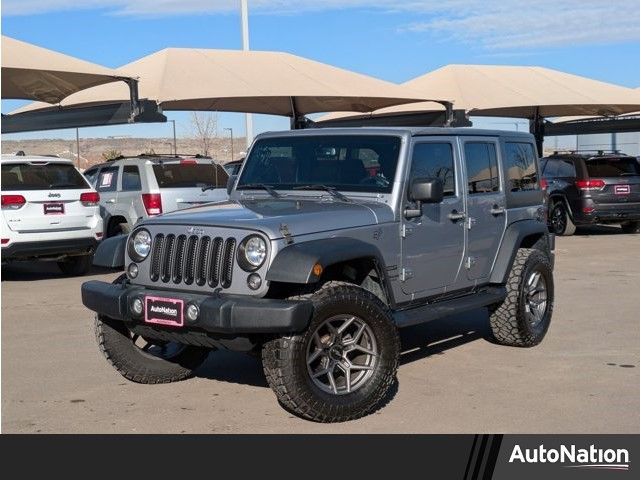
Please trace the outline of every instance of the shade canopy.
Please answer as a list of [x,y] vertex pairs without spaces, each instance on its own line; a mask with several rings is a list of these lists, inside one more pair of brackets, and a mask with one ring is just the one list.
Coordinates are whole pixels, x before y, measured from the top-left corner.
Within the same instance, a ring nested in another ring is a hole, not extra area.
[[[432,99],[413,92],[408,88],[289,54],[278,52],[244,51],[168,48],[142,58],[118,69],[121,74],[139,76],[139,98],[156,101],[165,110],[252,112],[295,117],[309,113],[345,110],[356,112],[366,112],[394,105]],[[97,87],[75,94],[60,103],[61,107],[73,107],[112,103],[128,100],[128,91],[121,85],[111,84]],[[45,104],[32,104],[13,113],[53,107]]]
[[[2,99],[14,99],[35,100],[50,103],[57,103],[70,95],[85,89],[122,80],[122,74],[108,68],[4,36],[2,36],[2,86],[1,91]],[[130,88],[125,84],[120,83],[120,87],[128,100]]]
[[[406,87],[423,94],[427,92],[430,97],[452,99],[454,109],[466,110],[469,115],[524,118],[584,115],[617,115],[640,110],[640,91],[590,79],[542,67],[474,65],[449,65],[404,83]],[[440,109],[439,105],[425,102],[388,108],[374,112],[373,116],[389,116],[411,113],[421,113]],[[323,117],[321,121],[345,117],[343,113]]]

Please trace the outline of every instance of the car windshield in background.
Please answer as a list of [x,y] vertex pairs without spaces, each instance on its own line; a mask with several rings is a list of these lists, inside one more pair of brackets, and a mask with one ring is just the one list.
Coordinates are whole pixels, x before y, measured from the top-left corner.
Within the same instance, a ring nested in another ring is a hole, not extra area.
[[88,189],[89,185],[82,175],[71,164],[42,163],[44,164],[19,163],[3,164],[1,170],[2,191],[39,190],[64,189]]
[[635,157],[612,157],[610,158],[593,158],[586,161],[587,170],[590,177],[608,177],[631,176],[636,176],[640,175],[640,164]]
[[324,135],[318,136],[267,138],[259,140],[253,146],[236,189],[249,189],[261,184],[277,189],[292,190],[312,189],[319,186],[318,190],[328,187],[336,190],[362,192],[390,193],[398,162],[401,139],[395,136],[359,135]]
[[154,165],[153,170],[160,188],[191,188],[198,187],[202,188],[207,187],[225,188],[228,180],[228,175],[222,166],[215,164],[191,163],[180,163],[170,164],[164,163]]

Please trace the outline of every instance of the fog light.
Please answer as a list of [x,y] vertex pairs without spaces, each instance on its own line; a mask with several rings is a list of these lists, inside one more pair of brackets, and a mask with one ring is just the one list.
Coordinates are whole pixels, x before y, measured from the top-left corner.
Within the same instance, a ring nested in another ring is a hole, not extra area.
[[143,303],[142,299],[138,298],[135,298],[132,303],[131,307],[134,314],[138,315],[138,316],[142,314],[143,310]]
[[259,274],[256,273],[250,274],[247,279],[247,283],[250,289],[252,290],[256,290],[260,288],[262,283],[262,280]]
[[129,278],[136,278],[139,272],[139,269],[136,263],[131,263],[128,268],[128,274]]
[[198,320],[197,319],[199,315],[199,309],[197,305],[193,304],[192,304],[188,306],[187,311],[187,318],[192,321]]

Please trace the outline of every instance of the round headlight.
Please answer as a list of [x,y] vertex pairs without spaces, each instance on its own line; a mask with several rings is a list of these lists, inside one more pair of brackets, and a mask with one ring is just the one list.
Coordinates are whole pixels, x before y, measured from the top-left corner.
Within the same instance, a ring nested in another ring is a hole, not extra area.
[[144,260],[149,254],[151,249],[151,245],[152,241],[151,236],[148,231],[144,230],[138,230],[133,236],[130,242],[130,246],[129,253],[132,259],[139,262]]
[[246,271],[252,271],[257,269],[264,263],[267,252],[267,246],[263,238],[254,235],[246,238],[241,242],[238,252],[239,256],[238,260],[241,267]]

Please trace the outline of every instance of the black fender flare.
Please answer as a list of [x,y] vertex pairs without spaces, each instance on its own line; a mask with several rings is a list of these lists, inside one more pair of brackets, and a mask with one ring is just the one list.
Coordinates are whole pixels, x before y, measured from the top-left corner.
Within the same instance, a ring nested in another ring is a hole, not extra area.
[[128,235],[123,234],[108,238],[100,242],[94,254],[93,263],[96,266],[110,268],[124,268],[126,247]]
[[[285,247],[275,257],[266,276],[266,280],[277,282],[300,284],[308,284],[315,283],[321,278],[313,272],[315,264],[319,264],[323,271],[330,266],[350,260],[366,258],[372,258],[377,264],[381,275],[385,275],[385,266],[380,251],[376,246],[358,239],[343,237],[330,238],[299,243],[295,243]],[[386,282],[386,275],[381,279]]]
[[542,222],[534,220],[522,220],[513,223],[507,227],[497,255],[490,281],[492,283],[504,284],[507,280],[518,249],[525,238],[534,235],[539,234],[542,238],[546,238],[550,253],[553,251],[553,241],[549,238],[553,236],[549,232],[546,224]]

